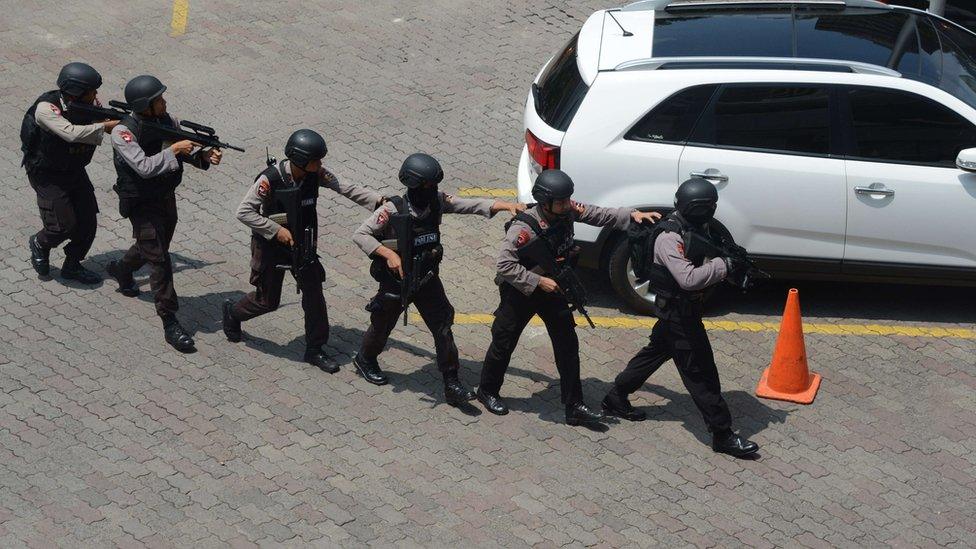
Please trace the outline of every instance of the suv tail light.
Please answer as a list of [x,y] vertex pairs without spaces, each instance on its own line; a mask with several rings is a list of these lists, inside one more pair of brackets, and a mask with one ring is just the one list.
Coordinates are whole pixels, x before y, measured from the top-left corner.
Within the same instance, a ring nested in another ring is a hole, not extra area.
[[560,162],[560,147],[546,143],[534,135],[531,131],[527,130],[525,134],[525,139],[530,157],[538,173],[547,169],[558,169]]

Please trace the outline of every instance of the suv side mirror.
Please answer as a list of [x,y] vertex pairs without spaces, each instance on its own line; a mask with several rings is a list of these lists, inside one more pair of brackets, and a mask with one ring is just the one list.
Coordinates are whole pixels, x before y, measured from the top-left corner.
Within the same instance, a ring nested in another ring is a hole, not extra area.
[[976,148],[968,148],[959,152],[956,161],[956,166],[960,169],[969,172],[976,172]]

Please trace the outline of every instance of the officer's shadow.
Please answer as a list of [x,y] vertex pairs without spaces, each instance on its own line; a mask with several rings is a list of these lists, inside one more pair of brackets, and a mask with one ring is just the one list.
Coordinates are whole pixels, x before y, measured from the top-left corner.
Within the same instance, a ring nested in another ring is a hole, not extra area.
[[[125,252],[124,250],[114,250],[90,256],[82,262],[82,266],[95,272],[103,277],[103,281],[95,285],[85,285],[73,280],[65,280],[60,278],[58,269],[52,267],[52,277],[66,286],[74,288],[88,288],[99,287],[105,284],[110,284],[114,290],[117,286],[115,280],[110,277],[106,270],[110,262],[121,260]],[[199,269],[223,263],[223,261],[217,262],[209,262],[191,258],[179,253],[170,252],[170,256],[173,263],[173,274],[186,270]],[[142,293],[140,294],[144,300],[149,290],[148,282],[149,270],[148,266],[145,266],[134,274],[134,278]],[[152,296],[150,292],[148,299],[152,302]]]
[[[634,406],[640,410],[646,412],[648,417],[647,421],[681,421],[685,429],[706,446],[711,444],[711,434],[707,429],[695,404],[690,395],[683,391],[676,391],[657,385],[645,384],[644,389],[667,400],[664,404],[648,406]],[[730,409],[733,420],[733,429],[744,438],[749,438],[763,431],[772,424],[784,424],[790,411],[771,408],[751,394],[743,391],[736,390],[722,393]],[[630,400],[634,402],[636,395],[632,395]]]

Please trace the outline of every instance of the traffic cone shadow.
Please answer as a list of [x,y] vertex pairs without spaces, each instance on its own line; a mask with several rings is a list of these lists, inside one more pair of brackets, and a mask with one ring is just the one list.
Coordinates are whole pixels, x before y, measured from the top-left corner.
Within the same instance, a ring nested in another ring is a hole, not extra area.
[[809,373],[803,333],[798,290],[790,288],[781,326],[770,366],[763,373],[756,390],[756,396],[769,399],[787,401],[802,404],[809,404],[813,402],[821,383],[821,375]]

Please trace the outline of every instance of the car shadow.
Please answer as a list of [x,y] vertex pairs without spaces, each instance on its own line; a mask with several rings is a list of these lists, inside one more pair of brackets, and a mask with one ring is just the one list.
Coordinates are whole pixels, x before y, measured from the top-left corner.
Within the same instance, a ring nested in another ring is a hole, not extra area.
[[[976,287],[927,286],[902,284],[856,283],[777,279],[766,281],[745,293],[723,284],[709,301],[705,313],[706,318],[733,313],[774,316],[782,315],[788,290],[796,287],[799,291],[803,315],[808,317],[835,318],[870,321],[895,321],[957,323],[976,323],[976,310],[971,306],[976,300]],[[625,306],[613,291],[604,273],[593,269],[579,269],[580,278],[589,292],[589,304],[594,307],[605,307],[626,315],[637,314]]]

